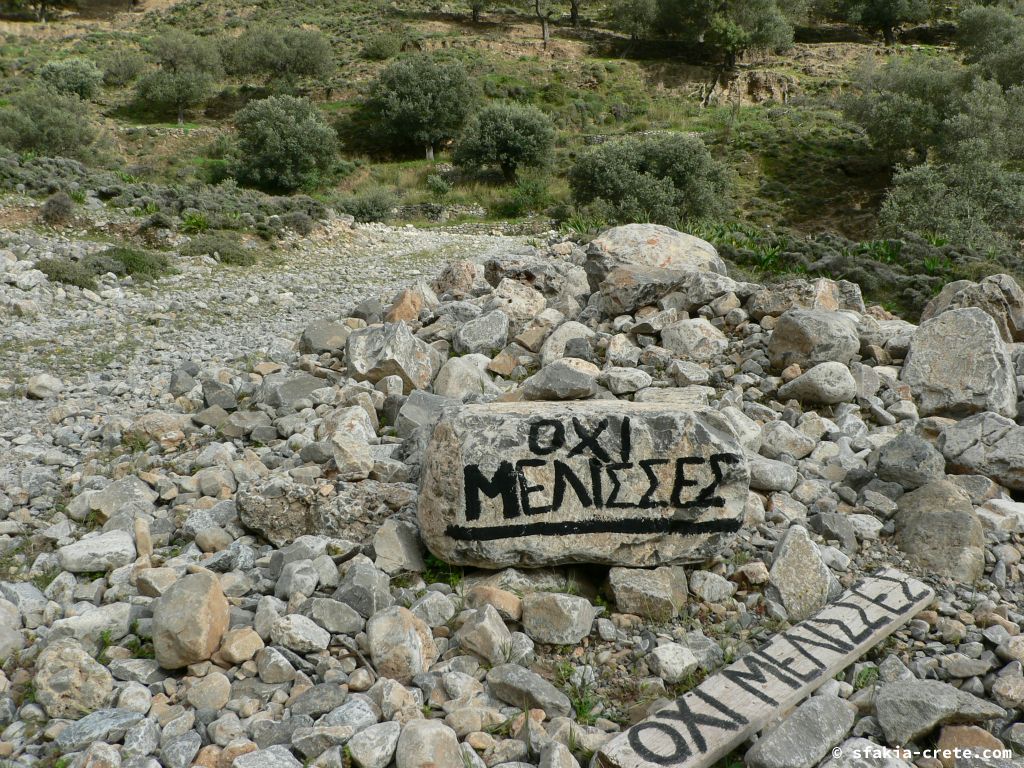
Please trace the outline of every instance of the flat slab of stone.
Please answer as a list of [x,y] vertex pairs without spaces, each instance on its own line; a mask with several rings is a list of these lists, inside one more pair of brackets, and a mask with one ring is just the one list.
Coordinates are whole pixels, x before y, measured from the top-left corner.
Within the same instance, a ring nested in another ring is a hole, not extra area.
[[676,700],[673,704],[607,742],[597,754],[597,765],[603,768],[703,768],[717,762],[761,729],[912,618],[932,600],[934,593],[927,585],[891,568],[860,580],[837,600],[806,620],[772,638],[765,646],[748,654]]
[[749,484],[747,461],[727,419],[716,411],[702,408],[684,409],[670,404],[593,401],[568,403],[517,403],[468,405],[445,410],[427,448],[418,510],[421,534],[432,553],[448,563],[493,568],[589,563],[643,567],[700,560],[740,527]]

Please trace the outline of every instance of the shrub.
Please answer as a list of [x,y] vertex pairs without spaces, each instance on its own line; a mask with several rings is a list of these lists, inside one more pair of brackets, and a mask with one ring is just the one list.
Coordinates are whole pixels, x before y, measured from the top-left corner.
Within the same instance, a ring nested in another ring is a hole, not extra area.
[[336,206],[340,212],[352,215],[357,222],[376,222],[385,221],[390,218],[398,200],[394,193],[384,188],[376,188],[363,193],[338,200]]
[[324,120],[321,114],[309,100],[290,96],[276,96],[252,102],[237,114],[235,122],[238,134],[239,157],[234,166],[235,176],[239,181],[259,187],[293,190],[314,183],[332,169],[337,154],[337,140],[335,132]]
[[40,70],[40,78],[58,92],[63,93],[73,94],[84,100],[90,99],[98,93],[100,86],[103,81],[103,75],[99,68],[91,61],[79,58],[73,58],[65,60],[48,62]]
[[443,198],[450,194],[453,188],[451,183],[439,174],[429,174],[426,179],[426,186],[428,190],[434,197]]
[[307,236],[313,232],[315,228],[315,220],[303,211],[292,211],[281,216],[282,225],[302,236]]
[[229,69],[232,73],[242,75],[263,75],[268,83],[277,81],[290,85],[300,78],[307,77],[322,79],[330,75],[334,67],[333,54],[329,40],[320,31],[291,27],[261,27],[247,30],[226,46],[225,57]]
[[362,57],[370,60],[381,61],[389,59],[397,55],[401,52],[405,39],[404,35],[395,31],[382,31],[374,34],[367,39],[361,52]]
[[617,0],[612,8],[613,20],[615,28],[629,35],[632,40],[640,40],[646,38],[655,27],[658,10],[657,0]]
[[526,179],[520,179],[511,190],[508,196],[500,201],[496,211],[501,215],[514,218],[542,210],[550,204],[551,198],[548,189],[547,179],[540,176]]
[[145,68],[146,62],[144,55],[135,49],[122,48],[114,51],[103,62],[103,82],[111,86],[122,87],[136,80]]
[[423,147],[427,158],[432,160],[438,143],[456,136],[476,102],[476,91],[463,67],[456,62],[444,63],[436,61],[428,55],[421,54],[391,63],[374,84],[372,90],[372,105],[383,129],[395,138]]
[[517,169],[521,166],[542,166],[549,161],[555,138],[554,128],[548,116],[535,107],[515,104],[493,104],[485,107],[470,119],[464,134],[455,149],[455,160],[458,164],[470,167],[497,166],[509,182],[515,180]]
[[224,264],[235,266],[250,266],[257,262],[257,253],[255,249],[245,247],[238,235],[225,231],[213,231],[192,238],[183,250],[184,254],[190,256],[209,256]]
[[48,280],[78,287],[84,289],[95,290],[97,286],[94,273],[79,262],[75,262],[65,258],[47,258],[38,260],[35,264],[36,268],[45,274]]
[[671,224],[712,216],[723,212],[726,206],[727,177],[725,167],[715,160],[700,139],[691,135],[667,133],[604,143],[582,153],[570,172],[569,181],[575,202],[583,204],[600,203],[595,214],[616,222],[643,221]]
[[82,258],[81,264],[97,275],[111,272],[120,277],[130,276],[143,280],[149,280],[168,274],[172,271],[170,261],[165,254],[126,247],[116,246]]
[[163,27],[156,32],[149,42],[148,49],[160,68],[169,71],[195,71],[209,73],[217,78],[223,73],[223,67],[219,51],[211,40],[185,32],[173,27]]
[[96,278],[109,272],[121,277],[130,276],[142,280],[152,279],[168,274],[172,271],[169,259],[163,254],[124,247],[116,246],[86,256],[77,262],[62,258],[44,259],[37,262],[36,267],[45,274],[51,281],[74,285],[84,289],[97,289]]
[[912,233],[933,241],[938,240],[979,250],[984,253],[1011,253],[1013,241],[1021,237],[1020,211],[1024,208],[1024,174],[1009,170],[987,157],[983,143],[976,155],[963,157],[960,162],[939,164],[928,163],[899,171],[885,198],[879,217],[884,232],[897,236]]
[[46,223],[52,226],[57,226],[66,223],[72,218],[74,211],[74,203],[71,197],[66,193],[61,191],[48,198],[42,207],[41,216]]
[[83,102],[75,96],[58,93],[47,87],[32,87],[14,95],[7,106],[0,110],[0,144],[21,152],[33,152],[47,156],[62,156],[80,158],[87,156],[96,134]]

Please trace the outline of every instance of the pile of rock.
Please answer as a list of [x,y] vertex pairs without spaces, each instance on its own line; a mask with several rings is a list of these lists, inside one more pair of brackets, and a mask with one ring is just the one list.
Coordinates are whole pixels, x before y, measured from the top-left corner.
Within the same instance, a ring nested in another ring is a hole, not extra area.
[[[634,225],[612,229],[585,247],[557,238],[536,254],[451,263],[434,281],[411,284],[387,303],[374,299],[306,327],[293,350],[279,349],[243,370],[183,364],[164,382],[161,404],[137,419],[115,418],[89,427],[97,452],[83,470],[68,475],[59,504],[51,475],[27,470],[7,485],[0,531],[32,556],[31,567],[0,584],[0,757],[28,767],[63,757],[73,766],[249,768],[287,766],[571,768],[613,736],[785,625],[813,614],[860,575],[890,564],[919,574],[936,588],[937,599],[883,650],[858,661],[753,744],[745,761],[766,768],[812,768],[843,744],[829,768],[858,767],[857,748],[930,745],[1024,750],[1023,507],[1010,493],[1024,488],[1024,428],[1016,424],[1024,357],[1013,336],[1023,309],[1011,279],[999,277],[1004,302],[968,285],[941,299],[919,328],[863,303],[856,285],[824,279],[761,285],[732,279],[710,244],[663,227]],[[451,534],[495,514],[502,526],[526,518],[566,525],[597,518],[594,487],[570,484],[574,507],[556,521],[521,466],[504,492],[492,475],[503,462],[521,462],[532,439],[539,458],[558,449],[606,463],[651,457],[700,461],[702,475],[678,475],[677,496],[657,496],[662,464],[648,466],[648,506],[641,486],[621,484],[634,503],[622,518],[678,522],[660,533],[605,532],[599,541],[568,527],[562,540],[529,533],[481,542]],[[487,487],[478,519],[466,514],[465,468],[473,462]],[[712,488],[700,503],[684,509],[681,494]],[[961,761],[957,765],[1010,765],[1012,760]],[[528,424],[540,417],[548,426],[541,439]]]

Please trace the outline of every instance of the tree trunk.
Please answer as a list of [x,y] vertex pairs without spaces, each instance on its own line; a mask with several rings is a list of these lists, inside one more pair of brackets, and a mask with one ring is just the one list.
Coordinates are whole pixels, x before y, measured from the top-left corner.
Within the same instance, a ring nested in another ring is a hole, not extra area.
[[549,23],[547,15],[542,10],[542,0],[534,0],[535,13],[541,25],[543,49],[547,50],[549,38]]
[[886,26],[882,31],[885,44],[888,46],[891,46],[895,44],[895,29],[890,26]]
[[430,161],[434,161],[434,149],[433,145],[429,144],[425,146],[425,158]]
[[579,26],[579,14],[580,0],[570,0],[570,20],[573,27],[575,28]]
[[177,119],[179,125],[183,125],[185,121],[184,116],[185,109],[183,105],[179,105],[178,110],[178,121]]
[[471,9],[472,17],[472,21],[475,23],[479,23],[480,17],[480,12],[478,8],[475,7]]

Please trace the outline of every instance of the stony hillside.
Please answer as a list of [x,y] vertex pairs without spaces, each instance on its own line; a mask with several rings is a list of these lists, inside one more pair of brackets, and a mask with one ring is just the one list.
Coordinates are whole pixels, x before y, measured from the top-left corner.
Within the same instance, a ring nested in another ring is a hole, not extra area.
[[[1013,766],[1024,752],[1021,534],[1024,530],[1024,429],[1017,424],[1024,292],[1007,276],[950,284],[927,306],[919,327],[865,302],[856,283],[819,278],[764,285],[729,277],[731,266],[704,241],[655,225],[621,226],[582,244],[555,233],[526,239],[363,225],[327,213],[313,237],[289,239],[253,269],[230,269],[208,256],[179,256],[175,273],[148,281],[101,274],[95,290],[51,283],[37,266],[46,259],[97,252],[96,219],[55,236],[7,231],[0,250],[4,391],[0,437],[0,762],[16,766],[444,768],[609,765],[609,741],[886,567],[917,578],[935,590],[932,602],[893,635],[815,686],[816,694],[737,747],[725,762],[761,768]],[[616,523],[615,504],[644,529],[586,533]],[[554,540],[531,528],[500,527],[549,522],[561,533]],[[861,757],[885,746],[918,751],[894,757]],[[188,236],[169,234],[168,248],[187,253]],[[548,497],[552,467],[565,498]],[[477,477],[476,511],[470,512],[468,481]],[[935,747],[977,752],[926,756]]]

